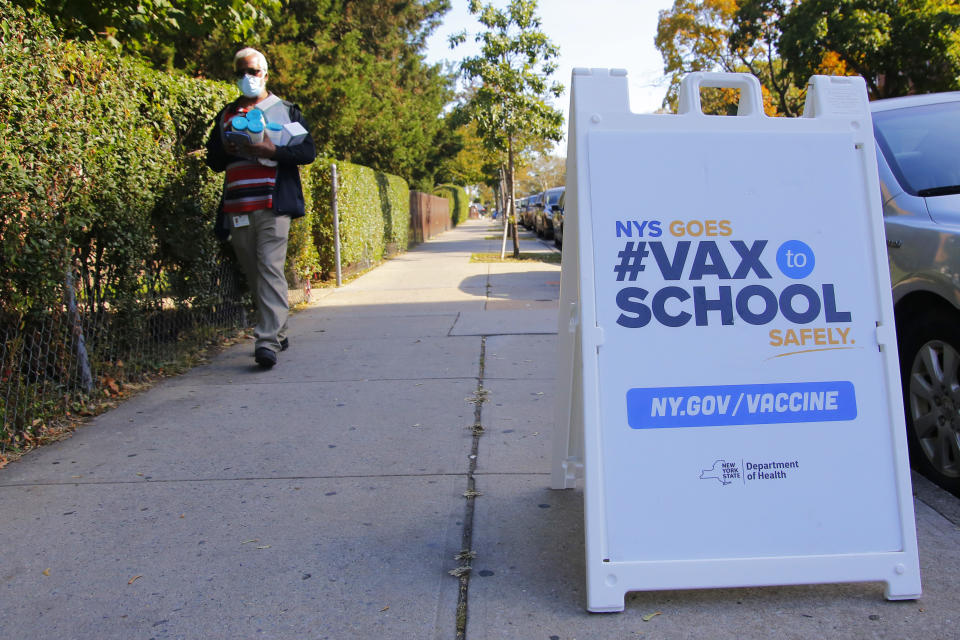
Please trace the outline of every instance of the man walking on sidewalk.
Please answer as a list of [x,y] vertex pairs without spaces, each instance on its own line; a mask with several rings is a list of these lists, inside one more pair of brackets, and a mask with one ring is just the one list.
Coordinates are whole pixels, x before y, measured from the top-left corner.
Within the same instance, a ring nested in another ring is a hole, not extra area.
[[[310,164],[316,156],[314,143],[299,108],[266,91],[267,62],[263,54],[253,48],[244,48],[234,56],[234,67],[238,86],[242,95],[222,109],[216,117],[206,145],[206,164],[216,172],[226,171],[222,200],[216,226],[217,235],[222,239],[229,237],[256,301],[257,313],[255,359],[262,368],[272,368],[277,362],[277,354],[288,347],[287,322],[289,308],[284,270],[290,221],[305,214],[305,207],[298,165]],[[283,125],[298,123],[306,133],[287,141],[297,131]]]

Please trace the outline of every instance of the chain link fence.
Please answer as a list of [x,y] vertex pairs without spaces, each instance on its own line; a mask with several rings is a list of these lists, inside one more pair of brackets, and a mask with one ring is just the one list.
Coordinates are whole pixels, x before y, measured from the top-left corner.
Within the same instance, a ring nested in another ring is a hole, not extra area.
[[[88,415],[97,401],[118,395],[127,386],[145,381],[150,375],[179,370],[192,354],[196,354],[228,334],[249,326],[254,320],[252,303],[240,276],[231,263],[222,262],[208,292],[185,303],[175,304],[171,299],[149,295],[133,308],[117,308],[108,304],[92,306],[77,298],[72,278],[65,279],[63,305],[14,317],[0,317],[0,414],[3,426],[0,432],[0,454],[31,445],[51,427],[61,426],[69,416]],[[310,283],[306,280],[289,291],[290,307],[310,301]]]

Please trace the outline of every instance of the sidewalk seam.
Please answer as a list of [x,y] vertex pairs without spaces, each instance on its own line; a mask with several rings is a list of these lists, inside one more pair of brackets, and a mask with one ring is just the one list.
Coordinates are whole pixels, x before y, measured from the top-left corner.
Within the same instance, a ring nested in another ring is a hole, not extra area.
[[0,484],[0,490],[18,488],[73,486],[101,486],[124,485],[195,483],[269,481],[324,480],[360,479],[412,478],[460,477],[464,474],[457,472],[448,472],[444,473],[419,473],[373,474],[289,476],[255,476],[212,478],[190,478],[146,479],[142,478],[127,480],[98,480],[89,481],[75,480],[59,482],[43,482],[8,484]]
[[473,558],[472,539],[476,497],[480,494],[476,490],[476,472],[480,437],[482,433],[482,405],[486,393],[483,386],[484,377],[486,337],[481,337],[479,368],[475,401],[473,432],[467,479],[466,501],[461,548],[458,558],[460,562],[459,589],[456,613],[456,640],[466,640],[469,586]]

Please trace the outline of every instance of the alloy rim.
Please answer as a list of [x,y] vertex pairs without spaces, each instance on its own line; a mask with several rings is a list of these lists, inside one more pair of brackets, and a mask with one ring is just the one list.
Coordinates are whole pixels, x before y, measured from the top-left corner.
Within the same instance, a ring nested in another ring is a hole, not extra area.
[[915,356],[911,370],[909,390],[909,404],[912,426],[923,453],[937,472],[951,478],[960,478],[960,384],[958,380],[958,368],[960,364],[960,354],[949,344],[939,340],[932,340],[923,345]]

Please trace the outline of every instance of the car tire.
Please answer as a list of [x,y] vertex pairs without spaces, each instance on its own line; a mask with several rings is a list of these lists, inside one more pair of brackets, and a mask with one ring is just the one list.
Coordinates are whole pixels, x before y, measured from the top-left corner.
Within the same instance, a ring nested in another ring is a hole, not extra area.
[[902,387],[909,449],[914,468],[947,490],[960,496],[960,327],[960,319],[957,314],[938,309],[932,313],[908,319],[898,329]]

